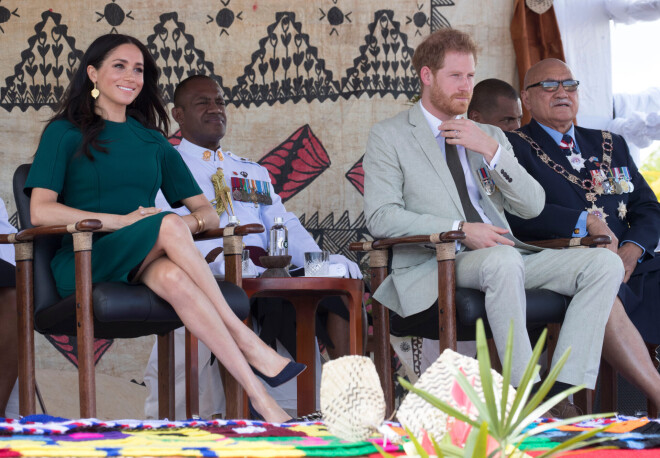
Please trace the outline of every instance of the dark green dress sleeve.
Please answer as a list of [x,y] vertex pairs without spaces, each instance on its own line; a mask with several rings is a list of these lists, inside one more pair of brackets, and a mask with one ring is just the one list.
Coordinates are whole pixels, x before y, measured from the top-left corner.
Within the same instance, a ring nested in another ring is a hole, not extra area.
[[163,194],[172,207],[175,208],[182,206],[181,200],[203,193],[192,174],[178,152],[167,142],[165,142],[162,167],[162,183],[161,187]]
[[58,120],[50,123],[44,131],[40,142],[24,188],[26,195],[30,196],[32,189],[36,187],[49,189],[59,194],[61,193],[64,185],[69,159],[77,150],[81,142],[81,136],[80,131],[67,121]]

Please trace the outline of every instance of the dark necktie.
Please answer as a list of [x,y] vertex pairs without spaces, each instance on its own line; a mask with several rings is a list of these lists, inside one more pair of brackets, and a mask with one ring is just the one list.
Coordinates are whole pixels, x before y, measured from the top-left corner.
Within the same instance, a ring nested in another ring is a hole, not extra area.
[[574,148],[574,144],[573,140],[571,136],[567,134],[564,134],[560,143],[560,148],[563,150],[567,150],[572,151]]
[[453,177],[460,199],[466,218],[466,222],[483,222],[479,214],[471,203],[467,189],[463,168],[461,164],[456,145],[445,143],[445,154],[448,167]]

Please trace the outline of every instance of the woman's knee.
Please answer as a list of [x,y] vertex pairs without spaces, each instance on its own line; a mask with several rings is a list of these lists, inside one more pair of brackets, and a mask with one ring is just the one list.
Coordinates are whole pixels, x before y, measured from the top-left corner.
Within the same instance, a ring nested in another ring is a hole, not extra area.
[[159,235],[160,241],[166,243],[170,242],[181,243],[184,241],[192,241],[191,233],[187,225],[179,215],[173,214],[167,214],[162,220]]

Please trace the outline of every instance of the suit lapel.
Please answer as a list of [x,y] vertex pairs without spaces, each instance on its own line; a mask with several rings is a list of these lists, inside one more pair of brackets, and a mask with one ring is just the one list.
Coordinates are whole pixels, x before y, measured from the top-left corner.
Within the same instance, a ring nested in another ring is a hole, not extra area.
[[448,168],[436,139],[430,130],[427,122],[418,104],[415,104],[409,111],[409,121],[412,126],[412,132],[422,151],[439,177],[442,184],[446,188],[446,193],[450,198],[463,218],[465,217],[458,193],[452,175]]

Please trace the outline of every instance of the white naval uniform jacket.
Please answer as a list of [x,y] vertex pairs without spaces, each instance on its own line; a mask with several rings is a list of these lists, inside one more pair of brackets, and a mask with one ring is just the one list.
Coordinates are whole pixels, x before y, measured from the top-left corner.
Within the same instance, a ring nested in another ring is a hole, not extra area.
[[[8,234],[17,232],[16,228],[11,225],[8,220],[8,214],[3,200],[0,198],[0,234]],[[12,264],[15,265],[15,257],[14,246],[10,244],[0,244],[0,259]]]
[[[254,223],[263,225],[266,230],[262,233],[243,236],[243,243],[247,246],[257,246],[267,250],[269,231],[274,222],[274,217],[281,216],[288,230],[289,253],[292,257],[291,263],[297,266],[304,266],[304,252],[321,251],[313,238],[302,225],[296,215],[286,210],[281,199],[274,191],[267,168],[250,160],[225,151],[211,151],[209,160],[204,160],[204,154],[207,149],[194,144],[183,138],[181,143],[176,147],[195,178],[207,199],[212,202],[215,198],[215,191],[211,178],[218,168],[222,168],[227,186],[231,189],[231,177],[262,181],[268,184],[272,201],[270,205],[258,203],[236,201],[232,199],[235,213],[242,225]],[[156,199],[156,207],[182,215],[190,214],[186,208],[171,209],[160,190]],[[204,256],[214,248],[222,244],[221,239],[215,240],[197,241],[196,245]],[[211,264],[212,271],[216,274],[224,274],[224,259],[220,256],[217,261]],[[220,214],[220,227],[224,227],[228,221],[227,211]],[[218,152],[225,158],[220,160]]]

